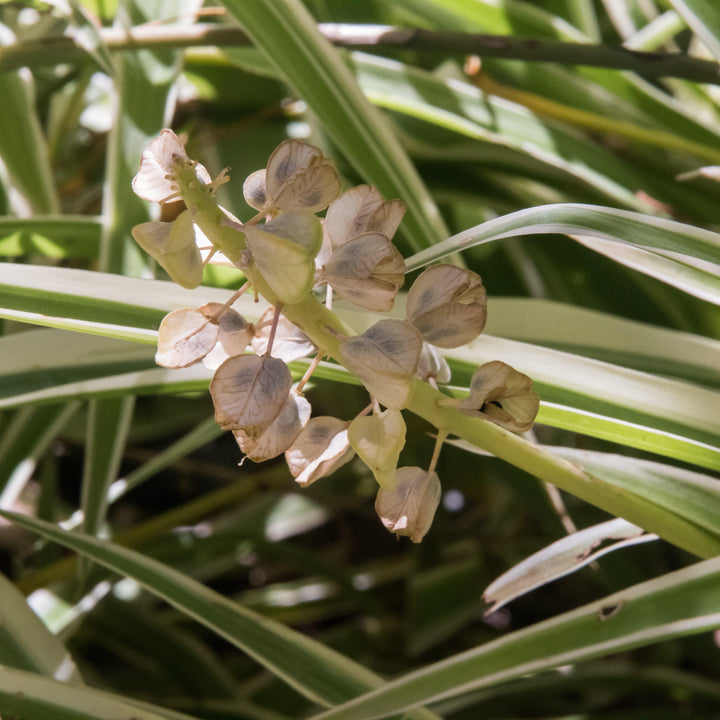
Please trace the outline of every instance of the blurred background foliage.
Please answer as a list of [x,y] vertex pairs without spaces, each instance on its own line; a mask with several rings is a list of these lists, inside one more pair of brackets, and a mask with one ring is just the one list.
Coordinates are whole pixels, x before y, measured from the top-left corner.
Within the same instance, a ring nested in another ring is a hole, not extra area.
[[[165,125],[188,134],[188,152],[216,174],[229,165],[234,180],[219,192],[221,203],[243,220],[252,216],[240,193],[241,184],[287,136],[307,139],[335,159],[346,185],[379,181],[354,158],[368,152],[329,119],[338,109],[309,100],[302,89],[321,85],[301,64],[277,68],[269,38],[262,47],[225,45],[128,48],[121,31],[142,25],[219,28],[246,22],[248,34],[299,33],[291,16],[274,26],[287,3],[249,0],[225,3],[85,0],[68,2],[7,2],[0,4],[0,230],[2,333],[0,344],[0,506],[102,537],[161,561],[258,614],[289,625],[385,677],[395,677],[696,562],[696,557],[662,540],[628,547],[484,616],[483,590],[498,575],[568,532],[561,503],[578,528],[608,520],[608,514],[567,494],[558,499],[540,481],[502,461],[447,445],[438,462],[444,495],[431,531],[420,546],[397,540],[382,528],[373,510],[374,479],[357,459],[306,490],[295,487],[283,460],[237,466],[240,454],[231,436],[214,427],[206,376],[154,375],[152,329],[181,296],[99,281],[53,271],[84,270],[167,280],[129,241],[129,228],[151,216],[128,188],[144,144]],[[419,210],[395,240],[405,257],[449,236],[508,213],[552,203],[588,203],[716,231],[720,185],[705,176],[678,183],[676,175],[720,163],[720,86],[678,78],[642,77],[642,61],[626,70],[573,65],[571,47],[560,63],[544,63],[433,49],[418,42],[337,51],[367,98],[382,111],[383,138],[417,170],[416,181],[440,214]],[[652,460],[712,476],[718,469],[720,431],[704,418],[717,416],[720,315],[717,265],[697,258],[661,255],[716,284],[704,294],[687,292],[675,265],[668,277],[624,260],[613,244],[604,254],[567,234],[529,234],[478,245],[462,253],[463,261],[482,276],[489,294],[490,334],[529,343],[528,363],[555,362],[537,349],[550,348],[640,371],[649,388],[669,377],[708,393],[694,408],[698,425],[682,425],[672,408],[625,407],[597,391],[596,365],[580,366],[584,394],[561,385],[562,364],[538,379],[545,410],[532,436],[541,443]],[[0,665],[43,675],[27,657],[18,628],[35,626],[9,599],[19,588],[49,630],[64,642],[85,684],[130,699],[201,718],[276,720],[312,715],[319,707],[232,644],[137,585],[8,523],[0,527],[0,568],[12,582],[0,592]],[[384,25],[693,54],[712,62],[720,26],[713,3],[648,0],[309,0],[303,5],[317,23],[372,28]],[[719,649],[707,631],[468,693],[436,706],[437,713],[450,718],[715,718],[720,706]],[[327,370],[307,392],[315,414],[351,418],[367,403],[364,390]],[[24,706],[0,684],[2,717],[106,717],[86,704],[86,714],[39,699]],[[410,415],[403,464],[424,466],[433,451],[429,425]],[[203,285],[236,289],[240,271],[208,268]],[[454,358],[454,383],[467,386],[473,358]],[[647,344],[647,325],[672,331],[658,348]],[[599,313],[644,325],[622,325],[624,345]],[[702,450],[704,462],[689,464],[673,442]],[[629,429],[639,424],[661,438],[651,447]],[[550,414],[554,404],[575,408],[563,423]],[[560,315],[559,304],[596,313]],[[53,641],[36,628],[40,648]],[[61,35],[81,49],[68,52]]]

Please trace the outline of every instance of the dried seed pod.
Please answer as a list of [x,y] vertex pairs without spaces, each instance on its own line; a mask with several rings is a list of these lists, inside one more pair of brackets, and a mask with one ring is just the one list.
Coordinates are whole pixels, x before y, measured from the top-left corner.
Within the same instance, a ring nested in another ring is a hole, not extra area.
[[263,209],[267,203],[266,182],[266,170],[262,169],[252,173],[247,177],[243,185],[243,194],[246,201],[251,207],[259,211]]
[[383,204],[383,199],[376,188],[366,185],[360,185],[350,189],[332,202],[328,208],[323,226],[324,241],[328,242],[331,250],[335,249],[366,231],[367,225],[375,211]]
[[414,543],[420,542],[430,527],[441,496],[441,487],[437,473],[425,471],[418,467],[404,467],[398,469],[396,475],[396,488],[391,491],[380,489],[376,499],[375,510],[386,528],[397,535],[409,536]]
[[513,432],[524,432],[531,428],[539,408],[539,395],[533,391],[531,378],[517,371],[502,361],[492,361],[481,366],[473,374],[468,397],[455,403],[464,414],[481,416]]
[[[314,344],[303,331],[287,319],[284,315],[280,315],[276,328],[271,355],[289,363],[309,355],[317,349]],[[253,350],[259,355],[264,355],[267,351],[269,338],[276,308],[269,308],[258,321],[255,327],[255,335],[251,342]]]
[[247,244],[252,253],[255,264],[272,290],[282,302],[290,304],[297,303],[309,293],[314,281],[314,258],[320,247],[322,236],[321,224],[316,216],[307,212],[287,212],[262,225],[245,226]]
[[255,462],[262,462],[278,456],[286,451],[293,443],[311,417],[311,404],[302,396],[292,391],[276,417],[266,429],[258,436],[249,435],[243,430],[232,430],[239,446],[249,459]]
[[355,455],[348,441],[348,423],[331,416],[321,416],[310,419],[292,445],[284,454],[291,474],[299,485],[305,487],[330,474],[350,460]]
[[380,312],[388,312],[392,307],[396,294],[404,282],[405,264],[400,253],[385,236],[374,233],[367,233],[359,236],[337,248],[330,256],[324,268],[319,275],[320,280],[329,284],[337,294],[362,308]]
[[341,184],[333,161],[324,157],[318,148],[298,140],[285,140],[275,150],[269,159],[266,171],[258,171],[249,176],[243,188],[245,198],[249,205],[267,215],[297,210],[313,213],[325,209],[340,192]]
[[390,201],[384,201],[382,205],[374,212],[366,227],[366,231],[371,232],[377,232],[384,235],[390,239],[394,237],[396,231],[406,211],[406,206],[398,199]]
[[367,390],[384,406],[391,409],[402,409],[407,402],[412,391],[413,377],[416,373],[422,344],[422,338],[416,329],[407,322],[390,319],[379,321],[364,333],[346,340],[340,347],[340,353],[343,363],[360,378]]
[[217,325],[209,322],[206,316],[199,310],[191,308],[181,308],[171,312],[165,316],[159,328],[158,337],[158,348],[155,358],[156,364],[170,368],[178,368],[187,367],[201,360],[213,349],[218,339],[219,329]]
[[210,391],[215,407],[215,420],[223,429],[242,430],[250,437],[257,437],[271,424],[280,412],[287,399],[292,383],[291,375],[288,367],[283,361],[270,357],[259,357],[255,355],[243,355],[229,358],[217,370],[210,384]]
[[195,230],[190,211],[185,210],[171,223],[153,221],[140,224],[132,228],[132,235],[136,242],[164,268],[173,281],[185,288],[194,288],[201,284],[203,267],[201,255],[196,243]]
[[367,185],[360,185],[349,190],[330,204],[323,223],[323,246],[316,260],[317,267],[322,269],[333,251],[362,234],[372,232],[383,235],[391,240],[405,212],[405,206],[398,200],[386,202],[375,188]]
[[355,418],[348,429],[348,438],[352,447],[356,453],[370,469],[381,488],[390,491],[394,489],[396,484],[395,480],[397,464],[406,439],[406,427],[402,414],[399,410],[386,410],[381,413]]
[[451,376],[451,372],[447,362],[436,347],[424,341],[422,348],[417,373],[418,377],[426,382],[432,379],[438,384],[446,384],[450,382]]
[[200,307],[199,311],[218,328],[217,340],[213,348],[203,359],[203,364],[209,369],[215,370],[228,358],[242,354],[253,337],[254,328],[252,324],[247,322],[240,314],[228,307],[217,315],[224,307],[219,303],[210,302]]
[[[140,197],[148,201],[162,203],[177,199],[179,188],[174,178],[175,167],[178,162],[187,164],[191,162],[184,148],[184,144],[172,130],[164,129],[157,138],[153,139],[148,147],[142,152],[140,169],[133,179],[132,184],[133,191]],[[207,170],[201,164],[195,164],[195,171],[200,181],[204,184],[211,184],[211,178]]]
[[475,339],[483,330],[486,320],[486,292],[480,277],[474,272],[446,264],[432,266],[424,271],[414,282],[407,295],[407,318],[421,333],[425,341],[442,348],[453,348],[461,346]]

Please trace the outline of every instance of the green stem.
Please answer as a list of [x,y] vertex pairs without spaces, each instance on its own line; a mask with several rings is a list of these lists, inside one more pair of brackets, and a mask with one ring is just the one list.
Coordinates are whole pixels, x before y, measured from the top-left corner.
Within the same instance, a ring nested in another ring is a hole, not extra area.
[[581,467],[565,460],[488,421],[464,415],[454,408],[439,403],[447,397],[420,380],[416,380],[414,390],[407,408],[440,429],[455,435],[505,461],[614,515],[622,517],[701,557],[712,557],[720,553],[720,539],[710,535],[692,523],[669,511],[625,490],[612,485],[586,471]]

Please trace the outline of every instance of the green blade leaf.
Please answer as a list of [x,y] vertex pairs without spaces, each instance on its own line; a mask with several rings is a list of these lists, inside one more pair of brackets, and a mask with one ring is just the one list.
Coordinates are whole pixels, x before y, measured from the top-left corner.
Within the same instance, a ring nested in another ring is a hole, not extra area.
[[716,60],[720,61],[720,8],[714,0],[670,0],[670,3],[702,41],[708,49],[714,56]]
[[[576,204],[558,204],[537,207],[512,213],[468,229],[406,260],[407,270],[414,270],[461,250],[481,244],[504,238],[547,233],[561,233],[569,235],[581,235],[617,242],[632,249],[638,247],[655,251],[673,253],[677,257],[688,256],[688,264],[669,259],[664,267],[665,275],[662,279],[707,300],[720,304],[720,243],[720,234],[673,221],[606,207]],[[641,256],[633,259],[635,269],[652,274],[651,268],[645,268]],[[704,261],[708,270],[700,270],[689,265],[693,258]],[[671,275],[671,267],[676,267],[677,281]]]
[[0,711],[6,717],[31,718],[35,720],[116,720],[120,718],[132,718],[136,720],[195,720],[191,716],[98,690],[76,686],[7,667],[0,667]]
[[53,635],[28,605],[26,599],[13,583],[0,574],[0,664],[41,674],[51,678],[55,678],[71,685],[82,685],[82,680],[74,662],[59,638]]
[[[241,649],[307,697],[323,705],[336,704],[382,684],[378,676],[343,655],[280,624],[258,615],[174,569],[134,551],[88,536],[64,531],[50,523],[14,513],[0,511],[1,516],[52,541],[57,542],[124,576],[131,577],[148,590]],[[416,717],[429,720],[436,716],[422,710]]]
[[34,105],[35,100],[31,79],[28,74],[17,71],[0,72],[0,97],[4,98],[0,106],[0,156],[7,169],[14,187],[23,195],[34,212],[41,213],[54,213],[58,207],[58,201],[54,185],[47,143],[42,131]]
[[434,203],[411,162],[384,118],[367,101],[338,53],[320,34],[312,17],[298,0],[257,0],[251,3],[240,0],[224,0],[225,7],[236,17],[275,70],[295,88],[322,122],[325,129],[356,168],[388,198],[400,198],[408,207],[405,223],[409,240],[418,248],[429,247],[446,234],[444,224]]
[[353,52],[350,58],[358,83],[371,102],[395,112],[417,118],[460,135],[495,146],[521,152],[548,168],[559,170],[589,186],[627,207],[639,210],[649,210],[648,205],[639,200],[631,189],[635,185],[644,186],[643,181],[634,177],[637,168],[614,158],[595,144],[568,131],[561,124],[541,119],[522,106],[488,96],[470,84],[453,79],[446,79],[393,60]]
[[58,215],[42,215],[31,218],[0,217],[0,256],[13,257],[36,253],[55,258],[74,257],[97,258],[102,227],[99,218],[90,216]]
[[407,674],[360,698],[316,716],[314,720],[369,720],[386,717],[423,703],[430,703],[481,688],[489,687],[547,670],[678,637],[708,631],[720,626],[720,594],[716,591],[720,578],[720,559],[715,558],[624,590],[593,603]]

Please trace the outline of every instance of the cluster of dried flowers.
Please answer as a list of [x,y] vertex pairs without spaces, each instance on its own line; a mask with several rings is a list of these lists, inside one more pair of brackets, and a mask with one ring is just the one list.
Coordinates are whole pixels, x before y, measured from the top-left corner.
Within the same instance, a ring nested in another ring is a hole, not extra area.
[[[402,413],[419,378],[435,387],[450,382],[450,369],[437,348],[458,348],[481,334],[486,320],[486,293],[478,274],[450,265],[433,265],[420,275],[407,293],[407,319],[382,319],[359,336],[311,320],[330,311],[334,294],[364,309],[387,313],[404,281],[405,262],[391,240],[405,212],[400,201],[384,201],[376,189],[362,184],[341,195],[341,183],[333,163],[314,146],[295,140],[284,141],[271,155],[266,169],[255,172],[244,182],[243,195],[258,214],[244,225],[215,203],[216,187],[230,179],[224,170],[214,182],[205,168],[188,158],[182,141],[170,130],[164,130],[145,151],[132,188],[142,199],[163,204],[183,201],[186,208],[173,222],[148,222],[134,228],[133,237],[182,287],[198,287],[205,262],[226,262],[243,269],[249,281],[224,305],[214,303],[171,311],[160,325],[156,362],[168,368],[186,367],[200,361],[215,372],[210,387],[218,425],[232,431],[243,454],[257,463],[284,454],[292,476],[304,487],[333,472],[357,454],[373,473],[379,485],[376,508],[385,527],[418,543],[429,528],[440,498],[440,483],[435,469],[443,431],[428,469],[397,466],[407,433]],[[473,375],[469,395],[462,399],[447,397],[441,402],[516,432],[529,430],[538,411],[538,397],[529,378],[499,360],[483,364]],[[357,376],[371,395],[372,404],[351,421],[314,416],[301,390],[324,355],[331,354]],[[273,305],[254,326],[230,307],[247,288],[263,293]],[[306,375],[294,386],[288,363],[316,353]],[[318,301],[316,293],[325,290],[325,308]],[[315,214],[328,208],[322,222]]]

